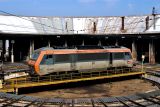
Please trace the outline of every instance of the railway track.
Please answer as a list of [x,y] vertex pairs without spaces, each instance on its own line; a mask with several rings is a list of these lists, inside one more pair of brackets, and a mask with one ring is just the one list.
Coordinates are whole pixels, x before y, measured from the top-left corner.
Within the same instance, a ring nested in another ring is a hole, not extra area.
[[[0,92],[0,106],[5,107],[10,106],[15,107],[19,106],[20,107],[43,107],[49,107],[47,106],[54,107],[94,107],[159,107],[160,105],[160,90],[156,90],[154,91],[149,92],[145,93],[141,93],[127,96],[113,97],[92,98],[80,98],[72,99],[54,98],[40,98],[22,95],[11,94],[7,93]],[[160,84],[160,78],[157,76],[160,76],[160,73],[158,72],[152,72],[147,71],[147,75],[145,75],[142,77],[158,84]]]
[[[47,106],[54,107],[92,107],[159,107],[160,105],[160,90],[155,90],[157,91],[153,91],[145,93],[141,93],[127,96],[115,97],[111,97],[93,98],[80,98],[72,99],[54,98],[40,98],[28,96],[21,95],[11,94],[0,92],[0,106],[4,106],[3,107],[7,106],[11,106],[15,107],[20,106],[27,107],[31,106],[32,107],[43,107],[49,107]],[[158,82],[157,79],[152,79],[152,81]]]
[[1,92],[0,95],[0,106],[4,106],[2,107],[9,106],[13,106],[18,107],[16,106],[21,106],[30,107],[28,106],[37,107],[47,106],[54,107],[58,107],[56,106],[63,107],[101,107],[122,107],[159,107],[160,105],[160,90],[156,90],[158,91],[147,92],[149,93],[137,94],[128,96],[114,97],[93,98],[83,98],[71,99],[53,98],[48,99],[46,98],[38,98],[29,96],[19,95],[4,93]]

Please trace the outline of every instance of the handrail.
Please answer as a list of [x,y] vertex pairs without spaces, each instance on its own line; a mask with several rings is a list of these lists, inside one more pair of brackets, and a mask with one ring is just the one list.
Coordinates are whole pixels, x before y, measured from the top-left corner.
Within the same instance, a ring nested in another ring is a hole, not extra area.
[[138,70],[136,71],[137,70],[132,71],[128,70],[127,72],[123,70],[116,71],[114,72],[110,72],[110,70],[106,70],[108,71],[100,72],[83,72],[75,73],[65,74],[53,75],[43,76],[31,77],[19,78],[8,80],[5,82],[4,87],[8,86],[12,88],[19,87],[17,86],[24,85],[22,86],[29,84],[41,84],[46,82],[50,83],[51,82],[63,81],[72,80],[79,79],[92,78],[96,77],[111,76],[122,74],[130,73],[134,73],[139,72]]

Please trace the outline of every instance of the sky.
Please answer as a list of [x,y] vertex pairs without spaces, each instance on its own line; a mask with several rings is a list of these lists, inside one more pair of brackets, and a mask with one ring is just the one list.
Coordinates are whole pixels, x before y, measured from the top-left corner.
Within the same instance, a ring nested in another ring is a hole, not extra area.
[[[15,15],[32,16],[120,16],[139,15],[144,15],[151,14],[153,6],[156,8],[156,12],[159,13],[160,13],[160,0],[0,0],[0,11],[4,11]],[[1,12],[0,12],[1,15],[3,13]]]

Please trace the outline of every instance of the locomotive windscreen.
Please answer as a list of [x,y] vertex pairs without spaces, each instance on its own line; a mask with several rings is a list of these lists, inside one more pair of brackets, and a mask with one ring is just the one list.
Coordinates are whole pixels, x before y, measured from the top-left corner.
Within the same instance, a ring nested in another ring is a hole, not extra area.
[[39,52],[36,52],[32,54],[31,59],[36,60],[37,60],[37,59],[39,56]]
[[132,57],[130,53],[129,52],[125,52],[125,59],[128,59],[126,60],[131,59],[132,59]]

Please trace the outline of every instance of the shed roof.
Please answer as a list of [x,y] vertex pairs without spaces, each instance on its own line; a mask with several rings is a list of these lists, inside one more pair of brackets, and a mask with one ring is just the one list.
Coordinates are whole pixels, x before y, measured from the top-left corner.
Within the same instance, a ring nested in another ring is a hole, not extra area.
[[[123,34],[146,33],[150,33],[154,32],[155,33],[159,32],[160,34],[160,15],[156,15],[155,20],[155,26],[154,23],[154,19],[153,15],[135,16],[124,16],[124,31],[122,28],[122,17],[73,17],[34,17],[20,16],[4,15],[0,15],[0,31],[1,33],[18,34]],[[146,29],[146,21],[147,17],[149,19],[148,22],[148,29]]]

